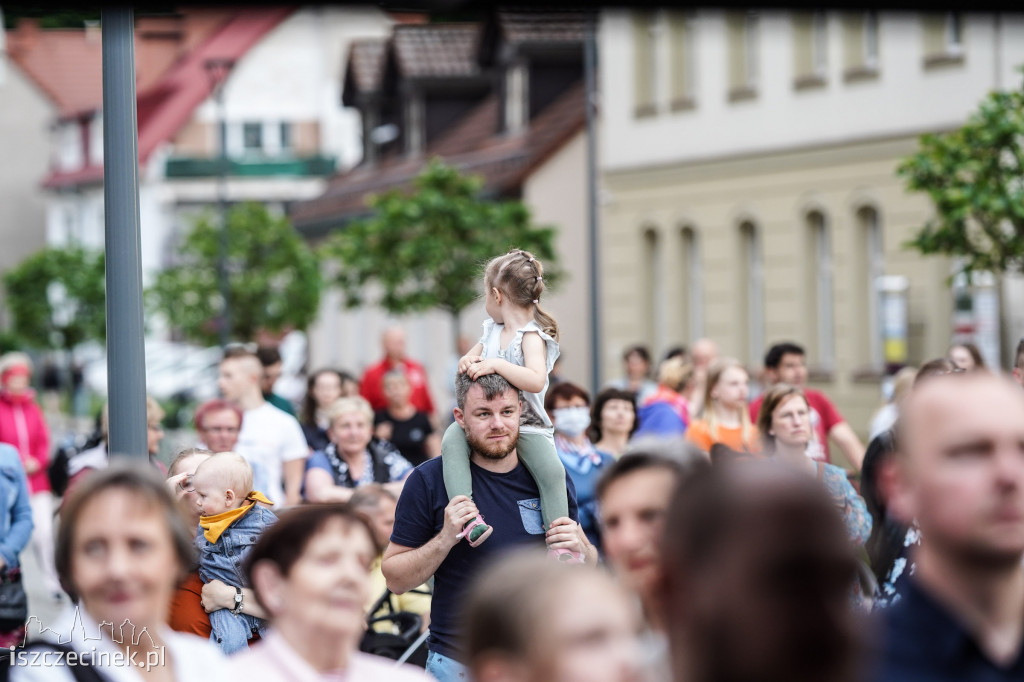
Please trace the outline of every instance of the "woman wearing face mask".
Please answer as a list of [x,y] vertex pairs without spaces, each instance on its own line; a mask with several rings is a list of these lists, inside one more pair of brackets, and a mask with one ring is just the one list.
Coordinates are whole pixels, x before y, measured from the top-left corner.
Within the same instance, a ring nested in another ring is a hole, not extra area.
[[590,399],[585,390],[568,382],[562,382],[550,389],[545,400],[545,407],[553,423],[556,450],[576,488],[580,524],[592,544],[600,550],[600,541],[596,511],[597,505],[595,490],[597,482],[604,468],[616,461],[612,456],[598,451],[586,435],[591,422]]

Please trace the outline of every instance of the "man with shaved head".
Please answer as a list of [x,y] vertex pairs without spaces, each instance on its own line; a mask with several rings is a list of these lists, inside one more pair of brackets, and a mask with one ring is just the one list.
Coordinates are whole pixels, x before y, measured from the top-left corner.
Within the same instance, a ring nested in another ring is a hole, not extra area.
[[895,455],[882,473],[890,512],[905,523],[916,522],[922,537],[916,552],[916,567],[901,600],[887,612],[880,643],[881,654],[874,680],[882,681],[969,680],[973,681],[1024,680],[1024,457],[1024,392],[1008,380],[988,373],[962,373],[934,377],[916,387],[901,411]]
[[264,493],[277,505],[295,505],[301,501],[301,484],[309,451],[301,427],[296,419],[264,400],[261,385],[263,367],[256,355],[240,348],[229,350],[220,364],[218,386],[224,398],[239,407],[243,412],[242,426],[234,449],[252,465],[256,488]]
[[684,478],[667,513],[660,555],[661,582],[657,603],[666,626],[673,663],[673,679],[688,682],[854,682],[859,645],[856,615],[850,601],[856,573],[856,561],[841,515],[820,482],[798,469],[766,462],[718,465]]

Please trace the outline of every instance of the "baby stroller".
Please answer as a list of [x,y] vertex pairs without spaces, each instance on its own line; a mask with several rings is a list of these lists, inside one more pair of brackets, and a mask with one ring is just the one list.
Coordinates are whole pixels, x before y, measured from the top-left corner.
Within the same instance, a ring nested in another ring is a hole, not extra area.
[[[367,619],[367,630],[360,644],[360,651],[394,660],[398,663],[409,663],[425,669],[427,658],[427,650],[426,641],[429,631],[422,631],[423,619],[419,614],[396,610],[390,590],[385,589],[383,594],[370,609]],[[373,627],[381,623],[391,623],[390,631],[380,632]],[[416,589],[412,591],[421,594],[430,594],[430,592]],[[385,613],[380,613],[383,608]]]

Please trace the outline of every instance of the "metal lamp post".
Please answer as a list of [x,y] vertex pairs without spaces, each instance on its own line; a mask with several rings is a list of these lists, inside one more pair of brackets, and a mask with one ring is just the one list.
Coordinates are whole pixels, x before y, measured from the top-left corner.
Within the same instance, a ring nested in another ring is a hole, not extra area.
[[219,328],[220,347],[226,348],[231,341],[231,333],[232,329],[230,291],[227,266],[229,247],[229,239],[227,219],[227,183],[228,167],[227,144],[227,126],[224,102],[224,86],[230,72],[234,65],[234,61],[226,58],[210,58],[203,63],[210,79],[218,110],[219,146],[217,194],[220,220],[221,224],[217,265],[219,290],[222,300],[221,318]]
[[133,31],[134,25],[133,13],[130,7],[107,7],[101,13],[102,50],[104,186],[106,269],[107,354],[109,402],[108,450],[111,456],[126,456],[144,459],[148,456],[147,439],[144,333],[142,307],[141,240],[139,223],[138,148]]

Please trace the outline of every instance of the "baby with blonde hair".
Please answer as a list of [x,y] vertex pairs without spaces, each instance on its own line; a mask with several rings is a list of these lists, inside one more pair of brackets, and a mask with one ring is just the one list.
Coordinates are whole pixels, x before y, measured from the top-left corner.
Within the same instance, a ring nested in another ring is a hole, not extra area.
[[211,638],[227,654],[246,648],[254,632],[263,633],[266,626],[263,620],[242,612],[242,587],[248,587],[243,568],[250,549],[264,530],[277,520],[275,514],[264,505],[273,505],[261,492],[253,490],[253,470],[245,458],[235,452],[220,452],[200,463],[193,477],[193,485],[201,515],[195,543],[199,554],[199,575],[204,584],[217,579],[236,589],[235,608],[215,610],[209,615],[212,628]]

